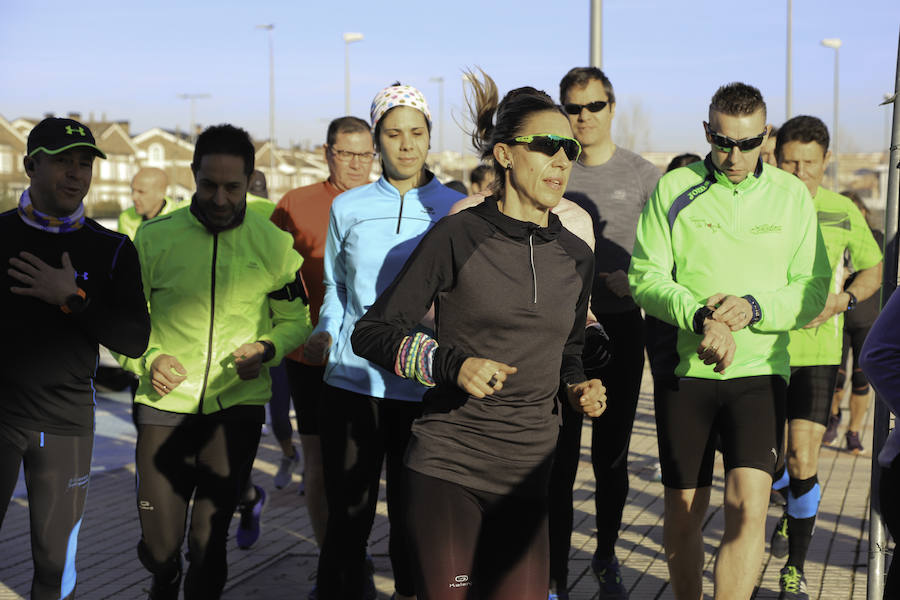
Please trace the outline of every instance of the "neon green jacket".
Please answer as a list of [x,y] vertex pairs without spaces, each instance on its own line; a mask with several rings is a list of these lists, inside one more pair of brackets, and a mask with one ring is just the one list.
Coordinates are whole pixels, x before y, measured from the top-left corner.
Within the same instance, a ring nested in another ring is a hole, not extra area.
[[[854,269],[858,271],[873,267],[882,260],[882,253],[862,214],[850,199],[819,186],[813,200],[832,272],[829,291],[836,294],[842,292],[846,274],[844,270],[844,250],[849,250]],[[792,366],[836,365],[840,363],[842,350],[844,313],[839,313],[817,327],[791,331],[789,349]]]
[[[239,404],[265,404],[271,397],[269,371],[264,367],[256,379],[240,380],[236,374],[232,352],[243,344],[263,340],[272,342],[277,352],[265,366],[277,366],[285,353],[302,344],[312,329],[307,306],[299,299],[273,299],[269,294],[284,295],[288,289],[295,291],[302,259],[293,249],[293,237],[253,211],[246,211],[242,225],[212,235],[188,209],[150,220],[140,228],[135,241],[141,263],[142,279],[151,317],[151,335],[147,352],[139,359],[120,359],[124,366],[141,376],[135,401],[162,410],[178,413],[211,413]],[[187,371],[187,379],[162,398],[153,389],[149,380],[149,367],[159,354],[168,354],[177,358]]]
[[[143,217],[136,213],[134,206],[131,206],[119,215],[117,228],[118,232],[125,234],[133,241],[135,237],[138,227],[145,221]],[[169,197],[165,197],[165,201],[161,210],[157,217],[169,214],[187,205],[181,202],[177,202]]]
[[[677,327],[675,375],[711,379],[723,379],[774,374],[789,378],[788,331],[804,325],[823,310],[831,273],[813,205],[805,185],[798,178],[760,162],[755,172],[738,184],[732,184],[723,173],[714,168],[708,155],[706,160],[669,172],[661,178],[639,219],[636,241],[628,278],[636,303],[651,315]],[[760,306],[763,318],[752,326],[733,333],[737,348],[734,360],[724,374],[714,373],[714,365],[704,365],[696,353],[702,337],[693,332],[693,316],[709,297],[717,293],[754,296]]]

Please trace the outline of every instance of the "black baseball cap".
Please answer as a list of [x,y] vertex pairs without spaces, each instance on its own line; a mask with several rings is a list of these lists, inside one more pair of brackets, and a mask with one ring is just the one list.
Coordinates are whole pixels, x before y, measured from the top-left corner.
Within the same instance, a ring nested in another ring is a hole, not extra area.
[[95,138],[88,127],[74,120],[66,118],[49,117],[44,119],[33,128],[29,134],[27,141],[27,156],[30,157],[39,152],[43,152],[53,155],[77,147],[85,147],[101,158],[106,159],[107,157],[96,145]]

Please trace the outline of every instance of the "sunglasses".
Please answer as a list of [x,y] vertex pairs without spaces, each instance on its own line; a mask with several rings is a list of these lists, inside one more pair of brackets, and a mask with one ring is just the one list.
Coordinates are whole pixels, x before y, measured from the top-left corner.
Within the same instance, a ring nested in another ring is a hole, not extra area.
[[570,161],[575,161],[580,154],[582,149],[580,144],[576,139],[552,134],[534,134],[532,135],[519,136],[508,142],[510,144],[525,144],[529,150],[540,152],[548,156],[552,157],[556,155],[561,147]]
[[606,101],[596,101],[585,104],[567,103],[562,106],[566,113],[573,115],[577,115],[581,113],[583,109],[587,108],[592,113],[596,113],[602,111],[607,106],[608,102]]
[[711,142],[719,151],[727,153],[731,152],[732,148],[736,147],[742,152],[748,152],[760,146],[765,138],[767,131],[764,131],[757,136],[739,140],[735,140],[727,136],[722,135],[714,131],[707,126],[706,130],[710,138]]

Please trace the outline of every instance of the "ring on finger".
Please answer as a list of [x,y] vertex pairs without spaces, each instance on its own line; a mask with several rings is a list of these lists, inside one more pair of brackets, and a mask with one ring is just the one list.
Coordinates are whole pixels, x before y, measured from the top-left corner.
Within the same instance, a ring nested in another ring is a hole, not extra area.
[[498,374],[499,376],[500,370],[496,370],[492,375],[488,381],[487,384],[492,388],[496,386],[498,382],[497,379]]

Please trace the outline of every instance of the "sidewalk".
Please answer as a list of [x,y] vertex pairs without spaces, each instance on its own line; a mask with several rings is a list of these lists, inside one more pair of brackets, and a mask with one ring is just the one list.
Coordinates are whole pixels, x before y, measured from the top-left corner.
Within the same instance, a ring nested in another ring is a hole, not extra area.
[[[120,401],[101,399],[99,405],[106,417],[98,420],[97,450],[85,517],[79,540],[77,597],[90,600],[146,598],[150,578],[137,560],[135,548],[140,534],[134,502],[134,463],[118,464],[130,451],[134,436],[123,427],[104,429],[104,421],[111,415],[121,422],[127,417],[127,406]],[[228,544],[229,575],[224,599],[262,598],[266,600],[303,599],[314,583],[317,552],[303,498],[297,495],[298,474],[288,488],[277,491],[272,484],[280,453],[274,435],[263,436],[253,474],[255,483],[267,488],[268,500],[263,516],[263,531],[260,541],[249,551],[238,550],[233,536],[238,520],[234,518]],[[826,446],[821,453],[819,479],[823,488],[823,498],[806,570],[811,599],[866,599],[870,454],[857,456]],[[662,484],[651,480],[657,453],[651,394],[652,382],[646,374],[630,452],[631,487],[617,553],[632,600],[672,598],[662,547]],[[583,431],[582,452],[575,492],[575,527],[570,558],[570,587],[572,600],[597,599],[596,584],[589,567],[594,545],[593,479],[590,464],[590,430],[587,424]],[[32,574],[26,498],[18,492],[11,503],[0,536],[0,600],[27,597]],[[717,463],[711,505],[704,528],[706,559],[704,592],[711,597],[714,553],[722,533],[724,517],[722,509],[723,475],[721,461]],[[369,547],[374,560],[379,598],[388,599],[393,591],[387,548],[387,516],[382,492]],[[778,573],[784,562],[766,556],[755,598],[770,599],[778,597]],[[769,512],[766,532],[771,532],[782,510],[772,507]],[[863,431],[863,445],[871,449],[871,430]]]

